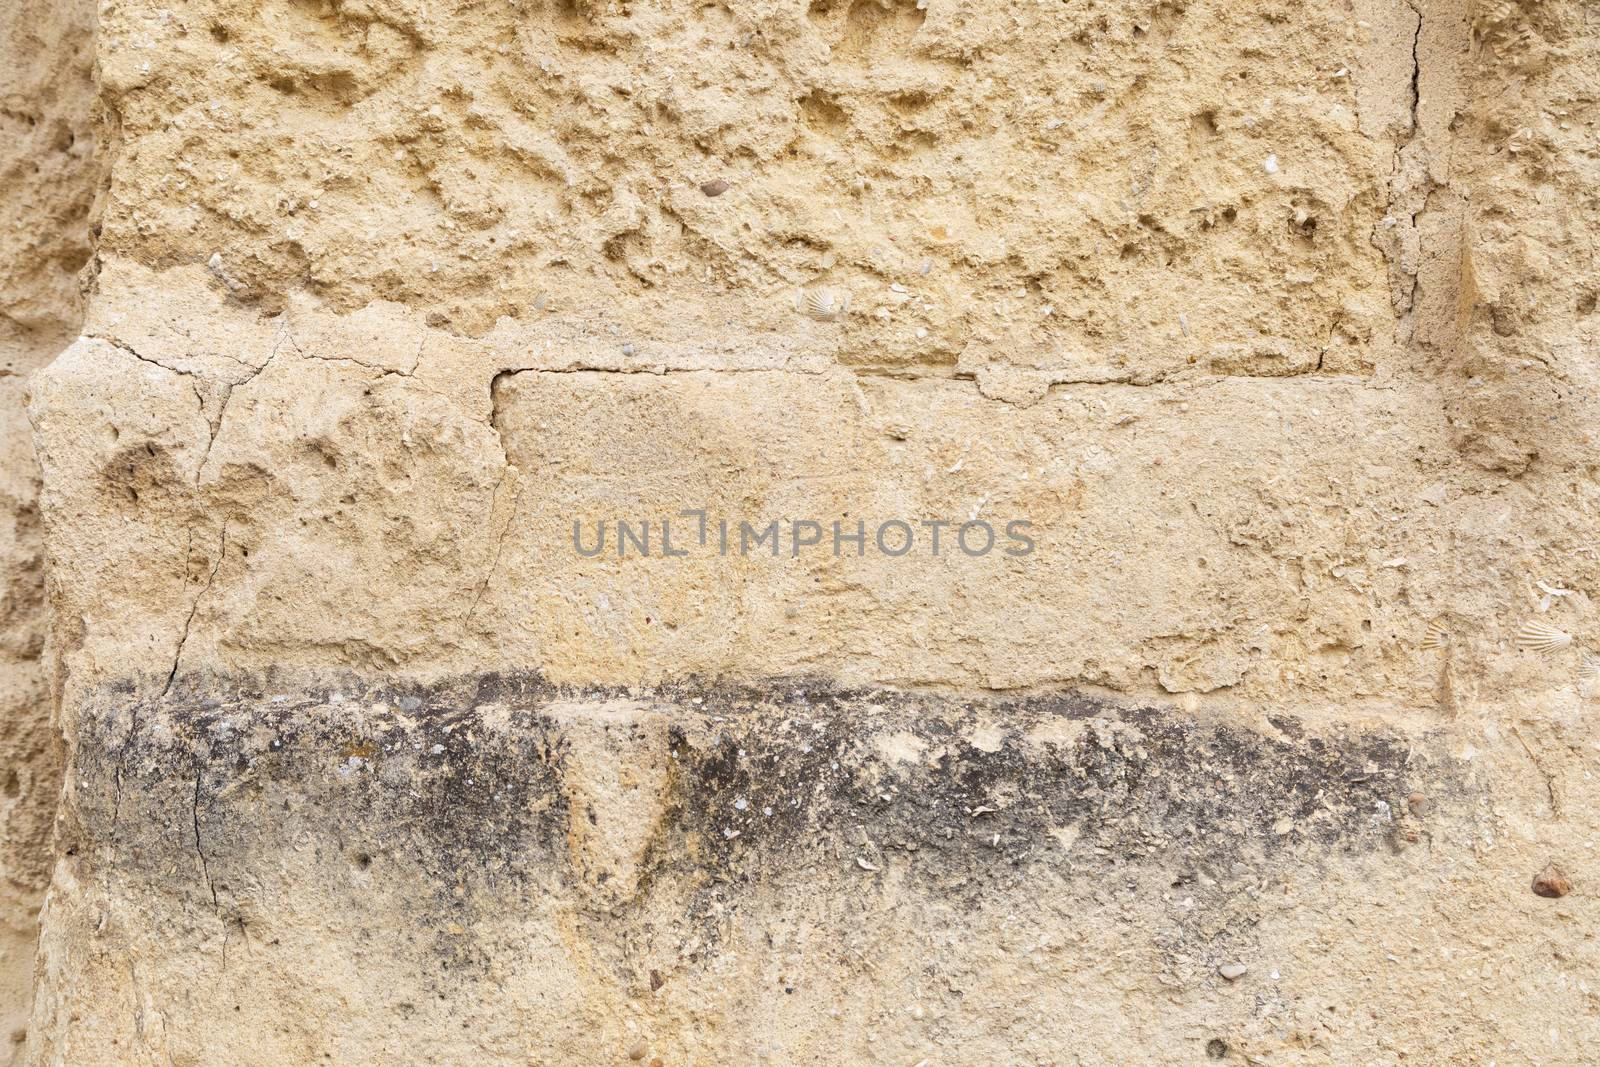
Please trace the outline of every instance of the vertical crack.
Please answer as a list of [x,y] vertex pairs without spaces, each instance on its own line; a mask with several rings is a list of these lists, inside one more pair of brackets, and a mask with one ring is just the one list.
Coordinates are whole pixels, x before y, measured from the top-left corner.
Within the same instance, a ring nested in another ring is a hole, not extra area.
[[111,820],[111,835],[115,837],[119,823],[125,769],[139,726],[139,706],[135,705],[131,710],[129,727],[118,750],[117,761],[114,770],[114,789],[113,808]]
[[[520,485],[515,492],[508,513],[497,534],[493,554],[488,569],[476,590],[464,622],[470,622],[489,584],[498,569],[506,537],[515,518],[522,494]],[[491,497],[491,514],[493,510],[494,501],[498,499],[500,487],[505,477],[504,472]]]
[[1549,807],[1553,817],[1560,819],[1563,814],[1553,775],[1523,737],[1519,730],[1513,727],[1512,732],[1544,783]]
[[[492,377],[489,388],[490,406],[488,424],[500,447],[503,467],[491,496],[491,517],[507,474],[511,472],[509,454],[506,449],[504,435],[501,429],[501,401],[500,392],[504,382],[517,372],[512,370],[502,370]],[[509,512],[496,536],[493,554],[488,568],[477,588],[463,624],[470,622],[499,565],[506,537],[514,520],[521,496],[520,484],[514,495]]]
[[265,371],[277,356],[285,339],[294,344],[286,322],[281,324],[268,357],[258,366],[252,368],[248,376],[237,382],[223,384],[223,390],[216,418],[209,421],[209,439],[204,453],[195,474],[195,484],[199,484],[202,475],[209,461],[212,450],[220,434],[232,395],[238,389],[249,384]]
[[174,655],[172,665],[160,695],[165,697],[172,687],[179,669],[182,654],[190,634],[191,628],[201,602],[212,587],[225,555],[227,526],[225,522],[222,527],[218,555],[211,568],[205,584],[194,598]]
[[[1413,6],[1417,19],[1411,50],[1412,63],[1410,96],[1411,130],[1407,144],[1407,148],[1423,139],[1420,90],[1421,78],[1420,46],[1425,16],[1420,8]],[[1425,166],[1420,189],[1415,192],[1416,198],[1409,214],[1409,224],[1420,245],[1419,219],[1427,206],[1433,184]],[[1422,268],[1419,246],[1419,259],[1411,272],[1409,299],[1410,314],[1416,315]]]
[[[1424,227],[1434,233],[1430,212],[1450,212],[1450,204],[1436,197],[1446,179],[1443,167],[1448,155],[1446,146],[1436,143],[1439,131],[1430,127],[1438,107],[1448,100],[1422,97],[1426,85],[1431,93],[1439,89],[1449,70],[1434,70],[1438,54],[1434,38],[1437,27],[1448,24],[1448,15],[1412,0],[1395,3],[1396,39],[1387,54],[1395,92],[1390,119],[1393,141],[1387,210],[1372,240],[1390,261],[1390,284],[1397,340],[1402,348],[1424,357],[1439,341],[1429,333],[1437,327],[1423,303],[1444,299],[1444,292],[1433,293],[1432,286],[1449,286],[1442,268],[1441,249],[1424,247]],[[1425,59],[1431,64],[1428,72],[1422,70]],[[1409,29],[1409,41],[1401,36]]]
[[1425,14],[1421,8],[1413,3],[1409,5],[1417,16],[1416,29],[1413,38],[1411,52],[1412,66],[1411,89],[1411,107],[1412,133],[1413,138],[1419,135],[1421,127],[1420,100],[1421,67],[1420,50]]
[[215,907],[220,907],[215,885],[210,876],[208,859],[204,850],[202,837],[198,815],[203,775],[205,763],[196,772],[192,806],[192,823],[194,835],[195,850],[199,858],[203,876]]

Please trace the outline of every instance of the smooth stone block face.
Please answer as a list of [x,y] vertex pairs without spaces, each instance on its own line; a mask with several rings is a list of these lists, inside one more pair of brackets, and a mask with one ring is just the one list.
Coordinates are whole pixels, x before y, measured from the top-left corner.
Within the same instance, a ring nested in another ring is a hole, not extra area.
[[[795,670],[1011,689],[1076,676],[1124,685],[1144,675],[1173,692],[1231,687],[1310,640],[1338,649],[1323,669],[1347,677],[1389,662],[1412,605],[1375,605],[1360,586],[1405,584],[1382,563],[1405,555],[1413,573],[1446,566],[1439,552],[1454,509],[1424,505],[1421,498],[1448,451],[1432,415],[1350,385],[1220,385],[1193,399],[1159,386],[1086,396],[1062,390],[1024,408],[986,398],[970,383],[776,372],[634,374],[522,372],[496,378],[494,420],[513,470],[499,494],[514,500],[480,606],[527,632],[552,676],[567,679]],[[1362,572],[1365,581],[1310,585],[1310,563]],[[1434,678],[1407,665],[1404,684],[1429,697]]]

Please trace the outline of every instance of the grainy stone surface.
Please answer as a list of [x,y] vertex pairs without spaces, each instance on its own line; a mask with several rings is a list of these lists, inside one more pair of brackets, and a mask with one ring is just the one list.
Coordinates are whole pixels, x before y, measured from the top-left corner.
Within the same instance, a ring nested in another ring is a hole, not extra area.
[[[1165,1004],[1134,1028],[1150,1046],[1195,1051],[1215,1033],[1248,1050],[1268,1040],[1269,1027],[1223,997],[1212,972],[1245,952],[1290,974],[1272,994],[1290,1001],[1309,994],[1328,972],[1308,951],[1265,946],[1256,922],[1310,898],[1329,865],[1419,874],[1438,861],[1431,847],[1396,853],[1395,834],[1477,822],[1468,767],[1431,737],[1334,727],[1325,733],[1279,717],[1270,736],[1229,722],[1063,696],[976,702],[780,685],[601,692],[505,676],[372,692],[353,679],[308,691],[268,680],[190,676],[159,700],[105,692],[80,724],[65,877],[93,892],[51,915],[57,931],[93,919],[92,966],[48,1006],[55,1020],[93,1017],[94,1023],[55,1027],[54,1057],[79,1063],[89,1049],[245,1063],[408,1058],[413,1062],[607,1062],[642,1037],[674,1062],[825,1062],[836,1056],[895,1063],[941,1047],[1005,1061],[1024,1043],[1050,1058],[1101,1036],[1108,1021],[1041,1009],[1110,979],[1129,1008]],[[179,972],[208,976],[161,1011],[160,1038],[139,1037],[139,989],[163,988]],[[1396,812],[1409,789],[1435,794],[1452,821],[1419,822]],[[1110,937],[1115,966],[1075,975],[1084,949]],[[353,998],[351,1018],[333,1034],[321,1025],[327,997]],[[405,1032],[438,1035],[407,1056]],[[124,954],[143,963],[137,976],[111,962]]]
[[[1399,1064],[1581,1061],[1595,1034],[1595,681],[1597,554],[1594,133],[1600,28],[1580,0],[974,4],[963,0],[481,4],[133,2],[102,6],[94,45],[107,178],[80,337],[31,382],[58,708],[70,758],[27,1057],[42,1063],[1129,1063]],[[831,524],[947,521],[945,552],[833,551]],[[1032,552],[967,554],[947,538],[973,521],[1027,523]],[[779,525],[779,551],[722,551],[720,520]],[[1529,875],[1554,862],[1574,889],[1539,900]],[[1571,637],[1540,653],[1515,641],[1530,620]],[[618,552],[618,522],[648,533],[654,552]],[[572,538],[605,522],[612,540],[590,556]]]
[[51,874],[52,827],[60,785],[62,748],[50,714],[51,675],[46,661],[45,552],[38,504],[39,476],[26,417],[26,377],[49,361],[77,336],[83,313],[78,274],[90,255],[90,210],[99,180],[92,120],[93,5],[72,0],[13,0],[0,9],[0,1062],[12,1063],[25,1033],[31,1002],[38,909]]

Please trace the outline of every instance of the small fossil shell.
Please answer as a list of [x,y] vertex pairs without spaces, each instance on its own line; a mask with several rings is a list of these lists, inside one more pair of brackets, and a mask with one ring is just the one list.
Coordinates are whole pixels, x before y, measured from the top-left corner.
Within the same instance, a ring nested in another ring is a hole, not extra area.
[[1542,653],[1553,652],[1569,645],[1573,640],[1570,635],[1544,622],[1537,620],[1530,620],[1521,627],[1516,636],[1516,643],[1519,648]]
[[1441,620],[1434,620],[1428,624],[1418,647],[1424,650],[1434,650],[1442,648],[1449,642],[1450,635]]
[[797,295],[796,307],[797,311],[815,320],[827,322],[835,321],[847,312],[850,304],[849,292],[824,288],[811,290],[803,290]]
[[1585,652],[1580,663],[1578,674],[1580,681],[1600,681],[1600,657]]

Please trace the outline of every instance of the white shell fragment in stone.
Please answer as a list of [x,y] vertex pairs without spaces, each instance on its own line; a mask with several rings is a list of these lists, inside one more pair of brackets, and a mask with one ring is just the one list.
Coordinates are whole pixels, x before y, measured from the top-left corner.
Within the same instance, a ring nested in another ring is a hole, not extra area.
[[1435,650],[1445,647],[1450,638],[1450,634],[1441,621],[1437,620],[1429,623],[1425,630],[1424,635],[1418,647],[1424,650]]
[[230,291],[237,292],[244,290],[247,286],[235,278],[226,270],[220,252],[213,252],[207,261],[207,268],[218,280],[223,282],[228,287]]
[[1573,640],[1570,635],[1544,622],[1537,620],[1530,620],[1523,625],[1516,635],[1516,644],[1519,648],[1542,653],[1553,652],[1569,645]]
[[846,313],[850,303],[850,297],[848,292],[824,288],[804,290],[797,295],[796,310],[813,319],[826,322],[834,321]]
[[1541,614],[1546,613],[1557,599],[1573,595],[1575,590],[1567,589],[1551,585],[1540,579],[1536,584],[1539,589],[1544,595],[1539,601],[1538,610]]
[[1585,652],[1581,660],[1578,672],[1579,681],[1590,682],[1600,681],[1600,657]]

